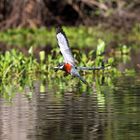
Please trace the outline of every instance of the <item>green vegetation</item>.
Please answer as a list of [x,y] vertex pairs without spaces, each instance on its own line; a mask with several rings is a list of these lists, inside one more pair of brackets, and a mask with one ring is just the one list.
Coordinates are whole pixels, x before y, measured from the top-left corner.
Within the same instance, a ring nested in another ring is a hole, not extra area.
[[[30,89],[30,92],[26,93],[27,98],[32,98],[34,86],[33,82],[39,79],[41,80],[40,88],[40,92],[45,92],[46,81],[47,81],[49,89],[55,88],[56,93],[59,95],[64,92],[64,89],[74,90],[78,87],[80,91],[91,90],[87,86],[80,82],[78,78],[73,78],[70,76],[65,76],[64,72],[60,71],[55,72],[54,67],[63,62],[63,58],[60,54],[60,50],[58,49],[55,35],[55,31],[53,28],[49,30],[45,28],[35,29],[22,29],[18,28],[16,29],[10,29],[4,32],[0,32],[0,42],[7,44],[9,49],[11,45],[17,47],[14,49],[10,49],[0,54],[0,79],[1,83],[0,90],[1,95],[10,102],[17,91],[22,92],[27,85]],[[125,74],[132,76],[136,74],[135,69],[125,69],[121,71],[117,68],[117,64],[121,62],[121,63],[125,64],[130,62],[131,60],[130,54],[132,47],[121,43],[116,47],[114,48],[114,52],[107,55],[104,54],[110,41],[116,41],[118,42],[124,39],[124,36],[116,34],[107,30],[101,31],[101,27],[94,28],[90,27],[86,28],[81,26],[80,28],[72,27],[64,27],[64,30],[67,34],[74,56],[77,61],[78,66],[86,66],[91,67],[96,66],[96,67],[104,65],[105,69],[101,70],[91,71],[80,71],[81,75],[92,85],[96,85],[96,88],[99,94],[104,90],[101,85],[104,84],[112,89],[115,88],[112,82],[114,78]],[[137,42],[140,42],[139,35],[139,26],[137,25],[133,30],[132,39],[129,33],[128,36],[131,41],[136,41],[135,34],[137,37]],[[48,44],[52,47],[51,52],[47,54],[42,49]],[[39,47],[43,51],[38,52],[39,60],[36,59],[34,54],[37,47]],[[28,49],[28,54],[25,54],[18,50],[23,47],[27,47],[25,48]],[[85,49],[78,49],[80,48],[87,48]]]
[[[128,43],[134,42],[132,43],[138,44],[140,43],[140,39],[139,24],[135,24],[137,25],[127,34],[120,31],[119,34],[112,30],[112,31],[99,26],[95,27],[86,27],[82,26],[78,27],[64,27],[64,31],[66,32],[70,42],[71,47],[78,48],[96,48],[97,40],[101,38],[101,39],[105,41],[106,45],[107,45],[111,42],[115,42],[123,44],[123,41],[127,40]],[[9,29],[6,31],[0,32],[0,42],[4,43],[9,46],[24,47],[30,48],[30,46],[39,47],[43,48],[48,44],[53,47],[56,47],[57,45],[54,28],[49,29],[43,28],[28,29],[26,28],[17,28],[15,29]]]
[[32,73],[32,74],[35,73],[38,66],[38,64],[36,60],[37,59],[34,59],[32,54],[30,51],[30,55],[28,57],[24,55],[22,54],[24,53],[19,52],[14,49],[11,51],[6,51],[5,54],[0,54],[0,78],[2,81],[3,82],[8,81],[13,78],[17,80],[17,79],[19,80],[22,74],[23,75],[24,75]]
[[[48,82],[49,89],[53,89],[54,85],[56,89],[56,93],[63,93],[64,89],[74,90],[77,86],[81,91],[88,90],[92,90],[82,83],[77,78],[73,78],[70,76],[64,76],[64,72],[60,71],[56,72],[54,70],[54,66],[56,66],[63,61],[63,57],[60,55],[60,51],[57,47],[51,50],[51,54],[45,54],[45,51],[40,51],[39,55],[40,59],[38,62],[34,55],[34,47],[30,47],[27,55],[25,55],[21,52],[15,49],[8,51],[7,50],[4,54],[0,53],[0,77],[1,81],[0,92],[4,98],[10,101],[17,91],[22,92],[26,86],[30,87],[31,92],[26,95],[28,99],[32,98],[32,94],[33,86],[34,81],[40,79],[41,82],[40,89],[41,92],[45,92],[45,85],[47,80]],[[121,46],[115,51],[117,52],[113,57],[111,56],[108,57],[104,55],[107,46],[103,40],[99,39],[98,41],[97,48],[86,53],[83,51],[77,49],[73,49],[74,56],[77,61],[78,66],[87,66],[91,67],[96,66],[96,67],[100,66],[104,64],[105,69],[101,70],[91,71],[81,71],[81,75],[92,85],[94,83],[99,93],[102,91],[101,85],[104,83],[109,87],[113,89],[114,88],[112,81],[115,77],[121,76],[122,74],[133,75],[136,73],[134,69],[126,69],[123,71],[118,70],[116,66],[119,61],[124,61],[124,63],[130,60],[130,48],[126,46]],[[67,81],[71,80],[71,82]],[[12,82],[12,87],[11,85]]]
[[22,52],[20,52],[14,49],[10,51],[6,51],[4,54],[0,54],[0,78],[1,82],[0,91],[1,94],[6,100],[11,101],[12,97],[19,91],[23,91],[23,90],[27,84],[29,86],[27,87],[32,87],[33,80],[36,78],[36,74],[38,66],[39,66],[37,61],[36,60],[33,56],[32,49],[29,50],[29,56],[25,56]]
[[43,46],[50,43],[51,45],[55,45],[53,43],[55,39],[54,33],[55,33],[53,29],[49,30],[49,31],[44,28],[36,29],[30,29],[26,28],[26,29],[21,28],[18,28],[14,29],[9,29],[7,30],[8,31],[0,32],[0,41],[7,44],[7,45],[11,46],[13,45],[17,47],[26,47],[28,48],[33,45],[34,46]]

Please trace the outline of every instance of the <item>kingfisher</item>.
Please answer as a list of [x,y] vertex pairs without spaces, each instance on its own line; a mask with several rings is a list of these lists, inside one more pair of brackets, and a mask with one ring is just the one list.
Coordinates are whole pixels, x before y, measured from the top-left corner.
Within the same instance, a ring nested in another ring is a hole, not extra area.
[[64,59],[64,62],[60,64],[56,67],[54,68],[57,70],[62,70],[66,72],[66,73],[71,75],[75,77],[77,77],[84,83],[88,85],[88,82],[80,75],[78,70],[75,64],[75,60],[72,54],[71,50],[69,46],[69,43],[65,33],[64,32],[61,26],[60,26],[56,28],[56,36],[58,44],[59,47]]

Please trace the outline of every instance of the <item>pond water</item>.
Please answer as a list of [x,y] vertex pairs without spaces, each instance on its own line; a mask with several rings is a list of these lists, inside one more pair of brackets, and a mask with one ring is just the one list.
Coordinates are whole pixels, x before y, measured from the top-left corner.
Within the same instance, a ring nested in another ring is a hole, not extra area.
[[[136,64],[140,64],[140,50],[132,53],[131,56],[121,56],[118,60],[117,70],[118,69],[123,72],[127,68],[135,68],[136,72],[134,73],[130,71],[129,75],[123,74],[121,76],[111,77],[106,76],[101,78],[95,77],[90,79],[92,83],[92,87],[87,87],[81,83],[77,85],[72,84],[72,82],[61,80],[61,85],[59,83],[60,81],[52,80],[53,82],[48,81],[44,82],[40,81],[34,81],[34,88],[29,88],[29,84],[22,92],[17,92],[15,88],[11,82],[10,88],[6,84],[4,88],[7,93],[8,91],[8,96],[12,98],[8,99],[7,95],[7,94],[1,93],[0,102],[0,140],[69,140],[136,140],[140,140],[140,65],[138,68]],[[12,101],[10,103],[7,99]]]
[[57,90],[54,86],[52,89],[48,87],[48,84],[45,85],[45,93],[40,92],[40,83],[35,81],[35,87],[32,99],[27,98],[26,96],[30,90],[27,87],[24,92],[25,93],[16,94],[11,103],[7,103],[7,101],[0,97],[0,139],[3,140],[62,140],[125,140],[123,139],[132,140],[140,140],[140,73],[134,76],[122,76],[114,79],[113,82],[114,88],[111,88],[106,85],[100,85],[101,91],[99,93],[95,86],[92,90],[80,91],[78,87],[77,90],[68,92],[69,91],[63,88],[63,94],[57,93]]

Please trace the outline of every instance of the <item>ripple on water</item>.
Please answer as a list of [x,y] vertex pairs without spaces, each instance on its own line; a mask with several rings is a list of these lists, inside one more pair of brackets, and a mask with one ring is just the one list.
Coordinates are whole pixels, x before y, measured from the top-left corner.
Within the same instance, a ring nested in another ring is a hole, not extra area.
[[51,91],[47,89],[47,92],[43,93],[39,92],[38,84],[36,85],[37,87],[34,92],[32,100],[28,100],[24,94],[16,94],[13,100],[12,104],[7,104],[4,99],[0,98],[0,139],[5,140],[44,140],[48,139],[53,140],[89,140],[93,139],[98,140],[119,140],[130,139],[139,140],[140,136],[140,106],[139,108],[140,102],[140,82],[139,78],[127,77],[121,77],[113,81],[115,88],[111,89],[107,88],[100,93],[94,91],[89,93],[89,91],[83,93],[79,93],[79,89],[73,92],[65,92],[62,94],[58,94],[53,88]]

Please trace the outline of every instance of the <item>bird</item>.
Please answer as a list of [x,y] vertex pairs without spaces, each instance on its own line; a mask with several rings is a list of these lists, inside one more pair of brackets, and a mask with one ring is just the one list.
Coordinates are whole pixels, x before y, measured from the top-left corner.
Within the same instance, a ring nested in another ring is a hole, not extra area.
[[58,70],[62,70],[66,72],[66,73],[71,75],[75,77],[78,77],[83,83],[88,85],[88,83],[80,74],[76,66],[74,57],[73,56],[71,50],[69,46],[69,43],[66,35],[61,26],[57,26],[59,27],[56,27],[56,36],[59,48],[60,48],[60,52],[61,52],[64,59],[64,62],[60,64],[56,67],[55,68],[56,70],[60,69]]

